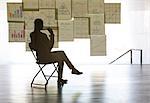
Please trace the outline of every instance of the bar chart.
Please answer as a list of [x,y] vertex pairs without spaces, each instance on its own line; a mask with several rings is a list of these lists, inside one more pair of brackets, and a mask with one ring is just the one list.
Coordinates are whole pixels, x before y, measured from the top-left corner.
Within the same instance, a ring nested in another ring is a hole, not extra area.
[[25,36],[24,23],[9,23],[9,29],[10,27],[9,32],[9,42],[24,42],[25,40]]
[[22,4],[20,3],[8,3],[7,6],[8,6],[7,13],[8,17],[8,21],[24,21],[23,12],[22,8]]

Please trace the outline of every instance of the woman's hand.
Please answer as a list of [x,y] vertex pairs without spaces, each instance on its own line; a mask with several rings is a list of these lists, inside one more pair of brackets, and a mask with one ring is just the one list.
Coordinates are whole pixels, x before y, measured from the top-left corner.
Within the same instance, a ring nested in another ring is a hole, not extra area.
[[53,30],[49,27],[47,30],[49,31],[52,36],[53,34]]

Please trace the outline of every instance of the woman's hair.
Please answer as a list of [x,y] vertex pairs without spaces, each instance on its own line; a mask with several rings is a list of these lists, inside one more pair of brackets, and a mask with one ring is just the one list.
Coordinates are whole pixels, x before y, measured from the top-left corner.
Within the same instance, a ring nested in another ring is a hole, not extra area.
[[37,18],[34,22],[34,29],[37,30],[41,30],[43,27],[43,20],[38,18],[38,20]]

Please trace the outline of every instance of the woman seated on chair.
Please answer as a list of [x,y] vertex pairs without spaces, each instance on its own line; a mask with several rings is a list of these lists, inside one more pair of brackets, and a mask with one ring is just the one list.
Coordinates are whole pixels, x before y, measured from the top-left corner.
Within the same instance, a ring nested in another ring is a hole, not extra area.
[[43,20],[41,19],[36,19],[34,22],[34,30],[35,31],[31,32],[30,36],[31,40],[31,48],[35,50],[36,52],[37,58],[40,63],[58,63],[58,83],[63,82],[61,83],[65,83],[68,80],[63,80],[62,78],[63,68],[64,62],[66,63],[68,67],[72,70],[72,74],[76,74],[79,75],[83,73],[81,72],[80,72],[76,69],[75,68],[71,62],[66,55],[64,51],[51,51],[53,47],[54,43],[54,36],[55,36],[52,29],[50,27],[46,29],[49,31],[50,35],[49,34],[50,38],[49,40],[46,34],[41,32],[41,31],[43,28]]

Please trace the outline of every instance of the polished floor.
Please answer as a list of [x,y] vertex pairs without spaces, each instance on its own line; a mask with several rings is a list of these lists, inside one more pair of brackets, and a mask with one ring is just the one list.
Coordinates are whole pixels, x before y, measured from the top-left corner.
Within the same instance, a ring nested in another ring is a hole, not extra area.
[[[84,74],[79,76],[77,75],[72,75],[67,67],[64,68],[64,78],[68,80],[68,84],[63,85],[63,88],[57,88],[57,80],[56,78],[52,78],[49,83],[47,89],[47,91],[40,86],[34,86],[34,88],[31,88],[30,85],[32,79],[35,74],[38,70],[38,66],[37,65],[27,64],[23,64],[17,65],[19,64],[15,65],[0,65],[0,103],[150,103],[150,65],[142,65],[144,66],[136,65],[82,65],[76,66],[81,72],[82,70]],[[40,74],[35,81],[36,82],[41,83],[45,82],[44,79],[41,74]],[[49,73],[49,70],[47,70],[46,73]],[[47,66],[45,69],[49,69]]]

